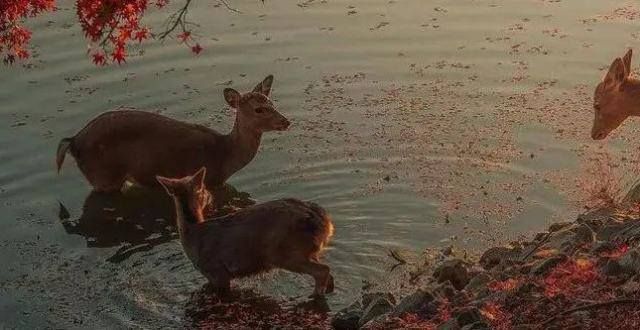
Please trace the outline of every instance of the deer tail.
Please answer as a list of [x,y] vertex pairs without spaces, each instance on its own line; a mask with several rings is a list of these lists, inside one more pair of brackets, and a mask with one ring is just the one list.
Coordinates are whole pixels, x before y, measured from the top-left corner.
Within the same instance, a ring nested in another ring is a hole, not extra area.
[[332,219],[326,210],[317,204],[310,202],[308,204],[312,211],[317,215],[319,219],[318,228],[320,232],[319,238],[321,239],[321,249],[327,246],[334,232],[334,228]]
[[56,162],[58,174],[60,171],[65,158],[66,153],[68,152],[72,142],[73,142],[73,138],[63,138],[59,143],[56,154]]

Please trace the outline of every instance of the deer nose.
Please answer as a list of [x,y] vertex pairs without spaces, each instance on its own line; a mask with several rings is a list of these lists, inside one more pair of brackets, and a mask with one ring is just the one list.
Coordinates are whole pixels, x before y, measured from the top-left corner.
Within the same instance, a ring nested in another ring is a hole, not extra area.
[[596,132],[592,133],[592,139],[596,140],[600,140],[604,139],[607,135],[607,133],[602,131],[598,132]]

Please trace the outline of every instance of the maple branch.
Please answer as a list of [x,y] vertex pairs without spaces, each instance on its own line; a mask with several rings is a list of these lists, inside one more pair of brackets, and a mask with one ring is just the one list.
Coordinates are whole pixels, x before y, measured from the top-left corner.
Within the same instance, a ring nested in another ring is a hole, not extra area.
[[[192,0],[186,0],[184,6],[177,12],[173,14],[169,17],[167,21],[167,25],[171,25],[171,27],[167,29],[158,36],[158,40],[163,40],[179,26],[183,27],[182,28],[183,32],[186,32],[185,23],[186,25],[186,17],[188,10],[189,5],[190,5]],[[173,21],[173,24],[170,23]]]

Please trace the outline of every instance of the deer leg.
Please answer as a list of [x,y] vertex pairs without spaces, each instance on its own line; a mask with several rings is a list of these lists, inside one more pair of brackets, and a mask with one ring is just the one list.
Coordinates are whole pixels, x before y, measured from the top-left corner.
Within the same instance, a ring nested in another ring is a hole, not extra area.
[[122,187],[126,178],[126,172],[119,167],[107,164],[96,164],[93,166],[80,166],[79,162],[79,167],[96,192],[118,192]]
[[219,274],[213,275],[209,274],[205,274],[211,285],[216,293],[221,296],[227,296],[230,292],[230,277],[225,274]]
[[330,273],[329,275],[326,288],[325,293],[331,293],[333,292],[335,288],[334,279],[332,275]]
[[290,262],[283,266],[283,268],[297,273],[301,273],[311,275],[315,280],[314,296],[321,296],[328,292],[334,289],[328,290],[330,286],[334,286],[329,284],[330,281],[333,282],[329,266],[307,259]]

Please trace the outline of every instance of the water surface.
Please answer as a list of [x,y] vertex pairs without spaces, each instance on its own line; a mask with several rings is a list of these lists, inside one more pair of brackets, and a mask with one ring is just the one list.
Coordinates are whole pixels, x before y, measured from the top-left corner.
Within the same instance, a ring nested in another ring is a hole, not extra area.
[[[606,153],[620,174],[629,174],[636,167],[637,123],[629,121],[604,144],[589,141],[591,91],[613,58],[638,45],[638,6],[621,1],[540,0],[448,1],[266,1],[232,1],[242,14],[235,14],[210,2],[197,2],[190,13],[205,50],[199,57],[172,41],[145,44],[143,56],[132,56],[125,65],[96,68],[85,55],[85,41],[74,20],[72,2],[60,1],[60,11],[33,23],[35,56],[26,66],[0,67],[0,211],[4,218],[0,222],[0,325],[7,327],[189,327],[205,281],[184,257],[169,220],[171,209],[159,195],[135,191],[124,198],[106,198],[94,195],[69,157],[60,176],[54,170],[54,152],[60,138],[72,135],[95,115],[121,105],[159,111],[172,117],[228,131],[234,115],[224,104],[221,91],[228,86],[247,91],[268,74],[276,75],[273,96],[281,111],[294,123],[289,132],[265,134],[258,157],[228,182],[258,202],[292,196],[317,202],[329,209],[335,220],[336,234],[325,258],[335,274],[338,290],[328,298],[328,309],[336,311],[358,295],[364,281],[375,282],[386,277],[390,266],[387,249],[416,250],[454,245],[472,252],[542,230],[551,221],[572,219],[584,206],[585,190],[580,178],[593,178],[592,163]],[[279,272],[239,282],[238,286],[286,306],[304,304],[312,286],[310,278]],[[153,28],[161,25],[168,12],[151,12],[146,20]],[[60,202],[66,206],[70,218],[60,221]]]

